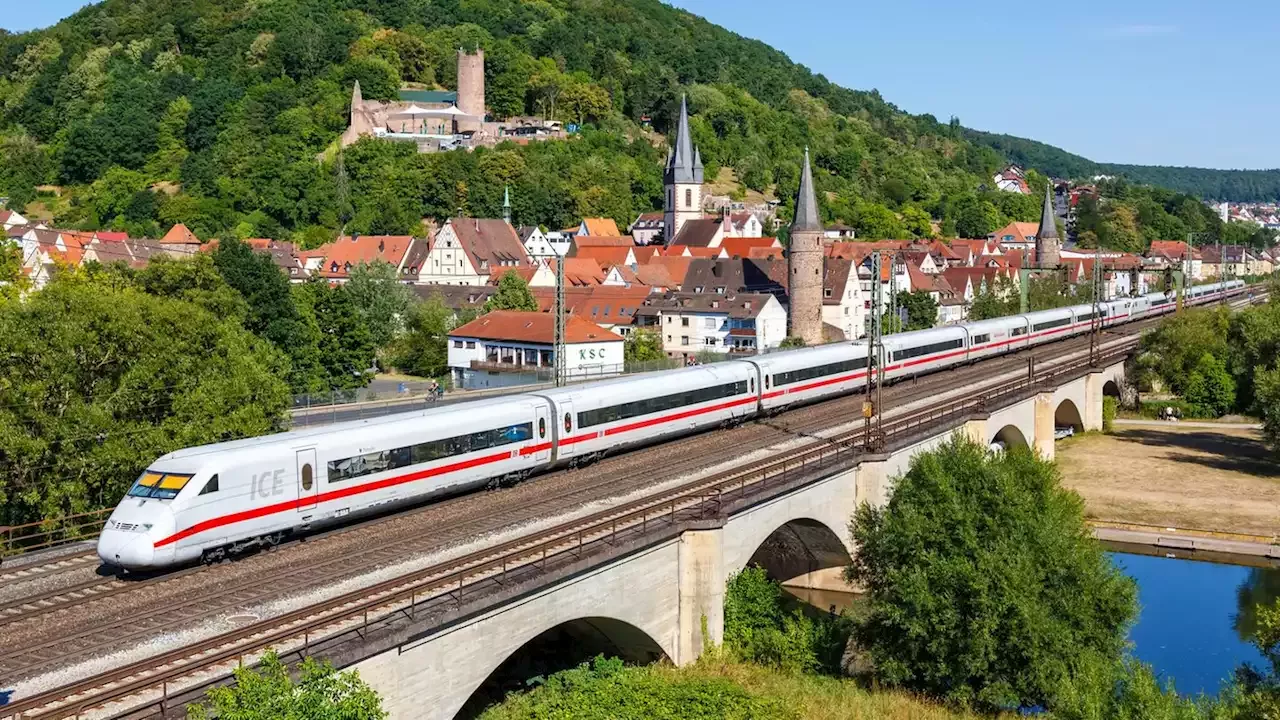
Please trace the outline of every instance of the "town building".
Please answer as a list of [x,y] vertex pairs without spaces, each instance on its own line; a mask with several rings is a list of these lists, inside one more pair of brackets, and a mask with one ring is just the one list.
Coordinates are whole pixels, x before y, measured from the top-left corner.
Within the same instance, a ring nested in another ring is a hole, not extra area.
[[636,313],[632,326],[652,330],[661,336],[664,351],[671,357],[691,358],[701,352],[754,354],[766,349],[778,347],[786,337],[787,312],[775,295],[762,293],[729,293],[722,295],[707,292],[697,293],[680,292],[648,297]]
[[439,230],[420,269],[417,282],[425,284],[485,285],[509,269],[519,270],[531,267],[528,255],[515,229],[504,220],[459,217],[448,219]]
[[1053,204],[1052,187],[1046,187],[1045,196],[1039,227],[1036,234],[1035,246],[1036,256],[1036,266],[1043,268],[1056,268],[1060,265],[1061,240],[1056,226],[1055,213]]
[[824,341],[822,311],[824,239],[813,182],[808,150],[806,148],[788,249],[790,305],[788,309],[789,334],[809,346],[821,345]]
[[674,142],[670,150],[664,174],[665,196],[664,213],[664,242],[669,245],[680,232],[685,223],[702,217],[702,199],[704,171],[700,153],[694,145],[689,127],[686,98],[682,96],[680,111]]
[[660,212],[641,213],[630,226],[628,231],[636,245],[644,246],[664,243],[665,238],[664,233],[665,224],[664,219],[664,213]]
[[[325,279],[332,283],[344,283],[349,279],[351,270],[362,264],[381,262],[391,265],[405,282],[415,282],[419,275],[428,249],[425,241],[409,236],[352,235],[340,237],[333,242],[299,254],[303,267],[302,275],[313,274]],[[262,240],[257,250],[270,253],[269,240]],[[292,274],[292,278],[303,279],[297,274]]]
[[[544,312],[493,311],[455,329],[448,335],[448,361],[454,386],[466,389],[504,387],[553,378],[555,365],[555,319],[552,314]],[[581,379],[621,374],[624,369],[624,338],[576,315],[570,315],[565,319],[565,371],[567,379]]]
[[1010,164],[993,176],[993,183],[998,190],[1009,192],[1015,192],[1023,194],[1031,194],[1031,190],[1026,182],[1024,169],[1015,164]]
[[517,230],[517,234],[527,254],[531,260],[542,260],[551,259],[563,255],[565,247],[553,244],[546,234],[538,226],[520,226]]
[[993,241],[998,244],[1000,250],[1032,250],[1035,246],[1039,224],[1031,222],[1020,222],[1014,221],[987,236],[989,241]]

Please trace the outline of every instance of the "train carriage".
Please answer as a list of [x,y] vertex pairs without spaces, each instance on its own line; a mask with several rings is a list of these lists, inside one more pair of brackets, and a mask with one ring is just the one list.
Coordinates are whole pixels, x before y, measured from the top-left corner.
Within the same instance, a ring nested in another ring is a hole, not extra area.
[[556,425],[555,463],[576,465],[591,461],[609,452],[736,421],[756,413],[758,401],[758,374],[755,366],[740,360],[669,371],[649,373],[551,390],[538,394],[553,406]]
[[1075,317],[1071,308],[1057,308],[1055,309],[1034,312],[1023,315],[1029,325],[1029,344],[1033,346],[1062,339],[1070,335],[1074,329]]
[[[532,394],[516,395],[181,450],[158,458],[137,480],[109,518],[98,540],[98,554],[106,563],[133,569],[159,568],[278,542],[287,534],[391,506],[519,479],[555,465],[586,463],[604,454],[746,419],[760,412],[856,391],[866,379],[866,344],[860,341],[770,354],[743,360],[595,382]],[[885,377],[890,380],[941,370],[961,363],[1089,332],[1095,323],[1094,305],[1083,305],[888,336],[884,339]],[[1101,303],[1101,323],[1107,327],[1172,312],[1178,304],[1175,293],[1153,293]],[[1240,280],[1190,287],[1182,299],[1191,306],[1224,300],[1245,286]]]
[[1017,315],[972,322],[964,325],[969,334],[969,351],[967,357],[970,361],[1021,350],[1029,346],[1029,325],[1024,316]]
[[883,338],[885,375],[888,380],[924,374],[965,362],[968,345],[968,333],[963,326],[947,326],[932,329],[894,334]]
[[165,566],[259,545],[273,545],[294,529],[305,529],[401,503],[465,491],[507,478],[520,478],[550,463],[550,404],[534,396],[520,395],[468,403],[465,414],[447,407],[181,450],[159,458],[135,483],[109,519],[98,541],[98,553],[104,561],[131,569]]
[[789,406],[855,391],[865,386],[868,363],[867,344],[863,342],[842,342],[821,346],[760,355],[746,361],[757,367],[761,378],[762,388],[760,405],[763,410],[777,410]]

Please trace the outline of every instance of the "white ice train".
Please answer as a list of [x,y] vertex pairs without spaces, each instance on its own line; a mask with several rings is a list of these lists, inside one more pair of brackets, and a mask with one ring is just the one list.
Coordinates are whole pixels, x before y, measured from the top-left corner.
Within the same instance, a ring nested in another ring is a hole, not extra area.
[[[113,512],[98,540],[98,554],[105,563],[130,569],[161,568],[273,545],[292,534],[401,504],[516,481],[549,468],[586,463],[623,448],[652,443],[855,390],[867,383],[867,343],[856,341],[774,353],[710,365],[619,378],[186,449],[161,456],[137,480]],[[1090,304],[887,336],[884,341],[886,380],[897,380],[1087,332],[1094,321]],[[1103,303],[1101,324],[1110,326],[1172,311],[1177,302],[1170,294],[1158,293]],[[1241,289],[1242,281],[1190,288],[1187,303],[1214,302]]]

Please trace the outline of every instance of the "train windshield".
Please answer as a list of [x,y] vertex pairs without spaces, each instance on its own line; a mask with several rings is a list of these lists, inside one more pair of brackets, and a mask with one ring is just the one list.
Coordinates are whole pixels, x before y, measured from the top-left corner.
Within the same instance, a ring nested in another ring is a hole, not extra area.
[[136,481],[128,493],[129,496],[146,498],[169,499],[176,497],[179,491],[194,477],[190,474],[162,473],[146,470]]

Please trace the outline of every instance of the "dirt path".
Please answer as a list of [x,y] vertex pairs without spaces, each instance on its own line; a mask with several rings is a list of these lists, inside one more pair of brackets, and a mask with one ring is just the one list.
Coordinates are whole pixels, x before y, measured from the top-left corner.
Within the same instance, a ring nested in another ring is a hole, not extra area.
[[1261,441],[1258,431],[1248,429],[1191,427],[1162,423],[1144,425],[1120,424],[1112,435],[1086,435],[1059,442],[1055,452],[1066,483],[1085,498],[1089,518],[1142,524],[1266,535],[1280,534],[1280,463]]

